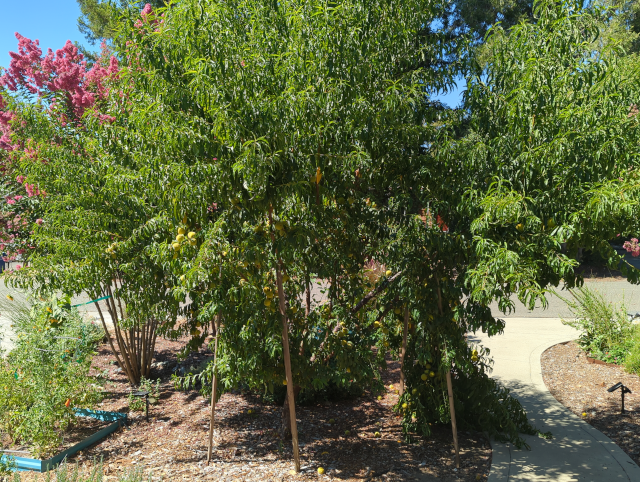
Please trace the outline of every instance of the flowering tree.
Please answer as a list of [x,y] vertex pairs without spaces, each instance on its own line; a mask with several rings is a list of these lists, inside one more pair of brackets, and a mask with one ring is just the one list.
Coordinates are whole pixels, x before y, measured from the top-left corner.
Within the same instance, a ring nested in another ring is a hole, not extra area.
[[630,241],[626,241],[623,245],[623,247],[627,252],[631,253],[633,257],[638,257],[640,254],[640,245],[637,238],[631,238],[631,240]]
[[[39,198],[47,193],[34,183],[29,183],[23,175],[14,175],[20,170],[17,166],[20,161],[43,162],[38,153],[38,144],[36,140],[25,136],[27,130],[20,115],[25,109],[24,99],[35,95],[40,102],[46,104],[48,116],[52,115],[59,128],[65,129],[69,123],[78,126],[85,110],[107,94],[102,80],[117,71],[117,60],[112,56],[108,67],[103,66],[104,62],[98,62],[89,70],[82,55],[70,41],[61,49],[54,53],[51,48],[44,57],[38,43],[16,33],[18,41],[18,52],[10,52],[11,60],[10,67],[0,77],[0,86],[4,87],[6,93],[14,92],[20,95],[7,98],[0,93],[0,149],[5,152],[1,159],[4,178],[4,202],[2,213],[2,244],[0,250],[7,252],[10,259],[20,256],[26,257],[30,248],[29,239],[33,222],[40,226],[43,221],[39,216]],[[70,135],[61,132],[57,135]],[[17,129],[14,136],[13,128]]]
[[[106,298],[107,314],[97,305],[106,332],[109,319],[113,322],[115,341],[110,340],[115,356],[131,382],[137,384],[142,376],[149,375],[158,327],[177,318],[178,302],[166,295],[166,273],[151,261],[135,238],[150,219],[140,203],[114,206],[109,200],[126,194],[117,175],[106,181],[106,172],[96,159],[94,131],[101,126],[115,121],[115,117],[102,112],[109,90],[108,83],[117,80],[118,62],[104,47],[102,57],[90,67],[72,43],[68,41],[63,49],[43,55],[38,43],[18,35],[18,52],[12,52],[11,65],[0,81],[5,88],[3,98],[3,165],[6,179],[20,194],[6,198],[10,229],[18,222],[31,243],[29,255],[30,266],[8,278],[15,285],[41,291],[62,291],[68,294],[88,293],[93,299]],[[27,222],[24,205],[37,207]],[[131,185],[129,202],[138,197],[138,189]],[[129,248],[122,257],[115,254],[124,244]]]

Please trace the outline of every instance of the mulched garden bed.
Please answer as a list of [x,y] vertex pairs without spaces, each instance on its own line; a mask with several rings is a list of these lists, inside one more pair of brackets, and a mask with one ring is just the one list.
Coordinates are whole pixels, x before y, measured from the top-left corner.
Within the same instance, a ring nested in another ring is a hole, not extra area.
[[[610,438],[636,462],[640,464],[640,377],[626,372],[622,367],[589,363],[585,354],[575,342],[552,346],[542,354],[541,361],[543,378],[546,386],[558,401]],[[619,382],[628,386],[633,393],[625,395],[625,407],[627,415],[620,415],[620,390],[610,394],[607,389]]]
[[[491,461],[491,450],[487,439],[481,433],[459,432],[462,466],[460,470],[455,470],[451,430],[449,426],[433,427],[433,436],[426,440],[416,437],[412,444],[402,441],[400,418],[393,413],[392,408],[398,397],[394,390],[387,390],[380,401],[370,392],[354,400],[297,407],[298,427],[300,439],[302,473],[292,475],[293,464],[291,442],[282,442],[277,434],[282,414],[279,406],[261,404],[258,398],[248,393],[225,393],[216,407],[216,424],[212,465],[206,466],[210,403],[195,391],[184,392],[174,390],[170,378],[174,371],[195,366],[212,355],[207,349],[178,364],[174,355],[184,343],[159,340],[151,379],[162,378],[160,402],[151,408],[149,422],[145,421],[143,412],[128,413],[132,423],[91,448],[73,457],[71,462],[87,466],[94,460],[103,458],[106,480],[116,480],[118,475],[132,467],[141,467],[156,480],[174,481],[181,480],[249,481],[342,480],[406,481],[410,480],[473,481],[487,479]],[[102,346],[92,365],[96,372],[107,375],[109,382],[106,388],[110,393],[97,409],[128,412],[127,394],[129,389],[125,376],[116,366],[107,346]],[[384,375],[385,387],[399,382],[398,363],[391,363]],[[317,467],[323,467],[326,472],[324,476],[317,475]],[[38,480],[37,476],[31,474],[21,480]],[[376,430],[382,434],[382,438],[373,438]],[[345,437],[345,430],[352,433]]]

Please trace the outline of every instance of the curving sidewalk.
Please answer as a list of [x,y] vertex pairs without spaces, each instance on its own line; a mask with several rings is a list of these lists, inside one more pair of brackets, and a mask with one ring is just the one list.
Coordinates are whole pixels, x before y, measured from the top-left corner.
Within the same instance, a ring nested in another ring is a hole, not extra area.
[[542,378],[540,356],[551,345],[577,338],[577,331],[562,324],[558,318],[510,318],[506,319],[505,334],[490,338],[483,334],[468,337],[471,341],[480,343],[489,348],[495,361],[493,376],[516,395],[526,410],[533,425],[543,432],[551,431],[554,439],[548,440],[538,437],[524,436],[532,450],[518,450],[511,445],[492,441],[493,459],[488,482],[537,481],[631,481],[640,482],[640,468],[610,439],[575,415],[558,402],[547,390]]

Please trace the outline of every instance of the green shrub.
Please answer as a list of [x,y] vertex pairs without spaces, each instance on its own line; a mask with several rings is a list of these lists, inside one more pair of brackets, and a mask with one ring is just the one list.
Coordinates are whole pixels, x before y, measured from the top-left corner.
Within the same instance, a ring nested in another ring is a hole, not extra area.
[[629,319],[624,301],[619,305],[609,302],[599,293],[588,288],[584,287],[578,290],[568,290],[573,299],[560,298],[566,302],[574,317],[573,320],[562,320],[563,323],[573,327],[581,332],[578,342],[582,349],[591,357],[609,363],[622,363],[628,356],[633,344],[634,326]]
[[50,455],[62,441],[66,429],[77,420],[73,408],[92,408],[99,399],[99,387],[96,383],[97,379],[89,376],[92,355],[103,334],[98,326],[84,322],[77,310],[71,308],[68,299],[54,299],[36,301],[30,307],[18,305],[11,307],[4,301],[2,308],[11,317],[16,338],[14,347],[4,360],[0,361],[0,431],[9,435],[14,442],[29,445],[34,456],[40,457]]
[[635,326],[633,336],[630,344],[631,346],[630,351],[625,360],[625,367],[628,372],[633,373],[640,375],[640,326]]
[[[332,402],[353,399],[363,395],[367,387],[378,391],[382,388],[379,382],[375,380],[371,383],[364,383],[353,380],[338,381],[331,379],[324,385],[320,387],[310,386],[301,389],[296,398],[296,404],[309,405],[326,401]],[[206,399],[211,399],[212,383],[212,360],[204,360],[196,366],[191,366],[189,372],[182,376],[173,373],[172,378],[174,386],[177,390],[197,390]],[[263,390],[252,390],[255,394],[260,396],[263,403],[270,404],[282,405],[286,397],[287,390],[286,386],[273,384],[266,385]],[[231,389],[225,387],[225,383],[219,383],[218,390],[218,398],[226,391]],[[252,391],[249,386],[241,384],[235,387],[243,391]],[[330,364],[331,368],[338,373],[335,362]]]
[[0,481],[3,481],[10,474],[15,471],[16,467],[15,457],[10,455],[6,455],[4,456],[0,456]]

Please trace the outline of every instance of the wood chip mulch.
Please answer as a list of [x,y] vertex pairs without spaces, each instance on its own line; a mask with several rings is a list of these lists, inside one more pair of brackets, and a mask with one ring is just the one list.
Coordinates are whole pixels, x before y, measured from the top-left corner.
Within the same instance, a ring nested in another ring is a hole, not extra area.
[[[588,363],[586,355],[574,341],[569,343],[555,345],[544,352],[541,358],[543,379],[547,387],[557,400],[611,439],[637,463],[640,464],[640,377],[626,372],[623,367]],[[620,414],[621,402],[620,389],[610,394],[607,389],[619,382],[630,388],[632,394],[625,394],[625,415]]]
[[[171,374],[177,368],[195,366],[212,355],[206,348],[176,366],[175,354],[184,343],[158,339],[156,352],[162,371],[152,370],[152,379],[162,378],[160,401],[151,408],[149,422],[140,411],[129,413],[131,424],[69,460],[87,468],[96,460],[102,459],[107,480],[115,481],[119,475],[133,467],[140,467],[155,480],[174,481],[214,480],[218,482],[331,480],[342,481],[468,481],[487,480],[491,462],[491,447],[482,433],[458,432],[463,467],[455,469],[451,426],[434,426],[432,435],[428,440],[413,436],[413,443],[406,443],[402,438],[400,419],[392,410],[398,396],[395,390],[387,389],[380,400],[370,393],[353,400],[296,407],[301,455],[301,473],[294,474],[291,441],[282,441],[278,435],[282,407],[263,404],[253,393],[224,393],[216,407],[213,456],[211,465],[206,464],[210,403],[195,391],[176,391],[171,382]],[[127,394],[129,387],[123,374],[117,367],[107,346],[102,346],[93,363],[96,373],[103,373],[110,380],[106,388],[113,393],[97,408],[128,412]],[[391,362],[383,378],[386,387],[399,381],[398,362]],[[43,480],[33,474],[21,480]],[[317,473],[319,466],[325,469],[324,476]],[[376,431],[382,433],[380,438],[373,437]]]

